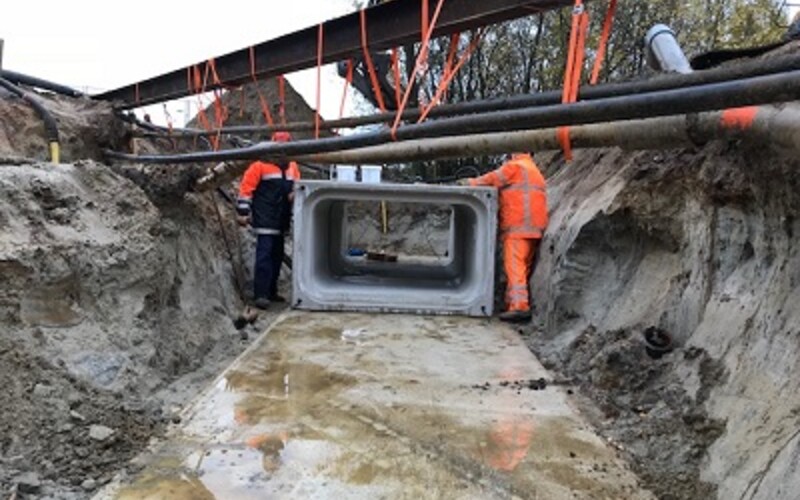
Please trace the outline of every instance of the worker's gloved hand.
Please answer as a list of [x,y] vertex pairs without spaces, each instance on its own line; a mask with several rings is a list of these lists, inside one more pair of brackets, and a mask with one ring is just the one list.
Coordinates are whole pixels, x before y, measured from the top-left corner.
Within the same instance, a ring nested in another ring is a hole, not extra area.
[[250,225],[250,216],[237,216],[237,222],[240,226],[245,227],[249,225]]
[[456,184],[459,186],[468,186],[470,185],[469,180],[468,178],[457,179]]

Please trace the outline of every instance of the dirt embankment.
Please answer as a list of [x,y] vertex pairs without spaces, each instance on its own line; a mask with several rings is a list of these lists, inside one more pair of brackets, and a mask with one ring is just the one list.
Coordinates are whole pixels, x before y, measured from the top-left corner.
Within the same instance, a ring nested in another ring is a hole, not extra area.
[[[7,160],[0,167],[0,323],[0,491],[0,499],[15,494],[26,497],[84,498],[107,481],[168,424],[180,406],[246,346],[231,322],[242,306],[230,259],[241,261],[236,242],[248,237],[235,226],[233,208],[218,195],[189,193],[185,190],[203,166],[105,165],[99,162],[102,148],[127,149],[129,129],[113,115],[110,106],[82,99],[41,97],[59,119],[65,164],[35,163],[48,157],[42,124],[26,104],[13,97],[0,96],[0,157]],[[255,328],[263,328],[275,316],[275,312],[262,315]],[[141,141],[145,150],[158,151],[160,142]],[[22,164],[9,164],[8,157],[33,159]],[[223,229],[217,217],[214,205],[219,204]],[[244,268],[250,268],[248,255],[244,255]]]
[[[558,158],[542,157],[539,162],[555,172],[549,180],[552,220],[533,280],[537,325],[529,343],[548,365],[574,379],[596,424],[605,435],[617,442],[648,485],[663,498],[792,498],[800,488],[800,400],[796,395],[800,386],[800,309],[800,221],[800,162],[795,154],[771,150],[767,144],[713,143],[697,151],[646,152],[627,155],[613,150],[580,152],[574,162],[564,167]],[[676,350],[656,361],[646,355],[642,334],[648,328],[658,328],[672,335]]]

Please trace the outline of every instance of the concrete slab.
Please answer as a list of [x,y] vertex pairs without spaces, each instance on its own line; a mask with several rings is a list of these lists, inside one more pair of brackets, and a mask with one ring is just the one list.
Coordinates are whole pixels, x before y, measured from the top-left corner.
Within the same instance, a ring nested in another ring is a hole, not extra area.
[[445,498],[648,499],[654,497],[639,488],[637,479],[570,406],[561,388],[551,386],[537,390],[515,383],[549,377],[513,330],[484,320],[460,318],[294,312],[283,317],[185,412],[183,424],[163,443],[138,460],[145,468],[127,484],[107,489],[98,498],[141,499],[386,498]]

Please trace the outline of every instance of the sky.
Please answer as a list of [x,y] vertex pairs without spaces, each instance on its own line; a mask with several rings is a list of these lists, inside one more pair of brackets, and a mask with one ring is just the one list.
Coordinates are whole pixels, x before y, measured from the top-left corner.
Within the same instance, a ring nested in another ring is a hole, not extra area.
[[[46,0],[23,0],[4,4],[0,22],[0,38],[4,38],[3,67],[12,70],[64,84],[92,93],[112,89],[271,39],[352,12],[353,0],[294,0],[290,2],[239,0],[226,0],[218,2],[190,2],[174,0],[138,0],[134,2],[114,2]],[[322,116],[330,118],[338,118],[344,81],[336,75],[334,65],[327,65],[323,72]],[[315,102],[316,68],[286,76],[290,82],[313,106]],[[178,126],[184,123],[185,104],[170,105],[170,111]],[[164,123],[162,106],[148,108],[155,122]],[[191,100],[195,112],[197,99]],[[345,113],[353,108],[349,101]]]
[[[113,6],[96,0],[24,0],[6,3],[0,16],[0,38],[4,39],[3,67],[71,86],[92,93],[112,89],[271,39],[354,11],[353,0],[293,0],[286,2],[271,0],[226,0],[208,3],[173,0],[138,0],[134,2],[113,2]],[[337,76],[333,65],[327,65],[323,71],[321,115],[329,119],[338,117],[343,85],[343,80]],[[286,76],[313,107],[315,103],[316,68]],[[184,124],[185,104],[171,103],[169,109],[177,125]],[[155,122],[165,124],[165,119],[161,105],[147,109]],[[344,113],[350,115],[354,106],[351,95]],[[196,112],[197,98],[192,98],[190,114]],[[800,7],[793,7],[793,16]]]

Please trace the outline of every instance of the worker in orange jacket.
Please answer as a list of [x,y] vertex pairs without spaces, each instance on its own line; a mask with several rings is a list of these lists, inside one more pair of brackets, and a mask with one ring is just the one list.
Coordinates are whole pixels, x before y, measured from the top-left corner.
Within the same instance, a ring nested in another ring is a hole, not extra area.
[[[254,270],[254,306],[265,310],[271,302],[286,302],[278,293],[277,286],[280,271],[284,256],[284,237],[290,226],[292,214],[294,182],[300,179],[300,172],[296,162],[272,163],[255,161],[248,167],[241,181],[237,203],[238,223],[243,226],[250,225],[257,238],[257,243]],[[276,132],[272,137],[273,142],[289,142],[292,136],[287,132]]]
[[507,284],[506,296],[507,310],[500,315],[501,320],[512,322],[527,321],[531,319],[531,313],[529,293],[529,282],[533,269],[533,262],[538,245],[548,224],[548,209],[545,179],[530,154],[514,154],[511,159],[495,170],[478,178],[462,179],[459,183],[463,185],[478,186],[493,186],[499,189],[499,223],[504,253],[503,258]]

